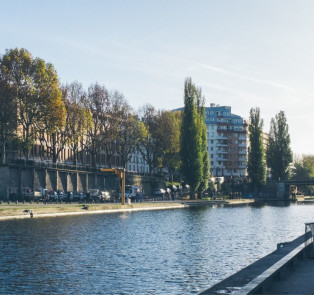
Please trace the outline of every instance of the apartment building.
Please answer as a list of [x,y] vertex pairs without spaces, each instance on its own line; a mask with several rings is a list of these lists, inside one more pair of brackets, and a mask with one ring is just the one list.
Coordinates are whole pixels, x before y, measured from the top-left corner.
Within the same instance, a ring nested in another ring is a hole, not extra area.
[[247,161],[247,122],[241,117],[231,113],[231,106],[221,106],[210,103],[210,107],[205,107],[205,114],[206,116],[205,121],[207,128],[208,149],[209,159],[210,157],[211,171],[212,175],[216,177],[220,176],[229,177],[233,176],[242,177],[246,175]]
[[148,174],[149,172],[149,165],[148,165],[146,160],[143,157],[141,153],[137,150],[135,150],[131,155],[131,156],[126,166],[127,171],[132,172],[134,172],[144,174]]

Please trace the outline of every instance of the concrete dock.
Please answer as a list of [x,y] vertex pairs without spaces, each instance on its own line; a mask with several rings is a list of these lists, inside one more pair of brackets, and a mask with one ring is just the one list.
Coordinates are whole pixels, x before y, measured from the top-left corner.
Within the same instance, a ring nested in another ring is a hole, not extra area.
[[314,262],[313,239],[312,232],[310,231],[290,242],[277,244],[277,250],[264,257],[224,280],[199,294],[206,295],[229,294],[235,295],[256,294],[292,294],[296,295],[305,294],[314,294]]
[[314,258],[306,258],[299,261],[292,267],[283,274],[277,279],[272,282],[268,287],[263,290],[263,294],[294,294],[292,295],[301,294],[314,294]]

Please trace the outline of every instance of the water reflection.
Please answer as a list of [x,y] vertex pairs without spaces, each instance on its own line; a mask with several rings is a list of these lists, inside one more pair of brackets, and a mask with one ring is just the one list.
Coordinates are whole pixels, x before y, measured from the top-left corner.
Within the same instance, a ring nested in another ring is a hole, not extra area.
[[149,211],[141,212],[53,218],[6,221],[0,223],[1,238],[0,274],[1,278],[0,294],[167,294],[195,294],[275,249],[277,243],[291,240],[304,232],[304,223],[313,221],[314,205],[302,206],[293,205],[288,207],[272,207],[268,206],[256,207],[217,208],[203,207],[183,210]]

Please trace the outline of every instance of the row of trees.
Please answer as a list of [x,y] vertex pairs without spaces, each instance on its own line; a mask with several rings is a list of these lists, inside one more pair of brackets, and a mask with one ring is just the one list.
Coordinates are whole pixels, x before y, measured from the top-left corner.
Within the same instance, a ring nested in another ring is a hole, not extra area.
[[30,154],[30,150],[34,143],[38,143],[44,147],[44,152],[52,158],[53,162],[57,162],[60,153],[67,147],[73,151],[73,163],[77,164],[79,152],[83,150],[89,155],[91,164],[94,168],[100,153],[105,151],[108,166],[112,167],[114,157],[118,156],[121,162],[121,166],[125,166],[136,149],[141,153],[144,159],[148,164],[151,172],[162,167],[167,167],[171,174],[180,167],[180,159],[179,155],[181,118],[180,113],[175,113],[157,110],[150,105],[145,105],[137,114],[127,102],[123,95],[117,91],[108,91],[104,86],[97,83],[90,85],[86,91],[80,83],[76,82],[64,85],[60,85],[54,66],[38,58],[34,58],[26,49],[9,49],[0,58],[0,128],[1,163],[5,163],[6,147],[12,146],[22,152],[27,159]]
[[265,151],[263,136],[263,121],[261,118],[259,108],[252,108],[250,111],[249,134],[250,149],[248,155],[248,176],[252,185],[253,191],[257,192],[259,188],[266,183],[266,164],[271,170],[272,178],[276,181],[282,181],[288,179],[291,171],[290,166],[293,160],[292,153],[290,146],[290,138],[287,120],[283,111],[280,111],[275,117],[271,119],[270,130],[268,136],[266,149]]
[[[191,188],[191,195],[200,194],[207,189],[210,169],[207,147],[207,131],[205,123],[205,103],[201,89],[195,86],[190,78],[185,79],[184,94],[184,112],[159,111],[150,105],[145,105],[137,113],[132,109],[122,94],[117,91],[108,91],[104,86],[97,83],[90,85],[86,91],[79,82],[64,85],[60,85],[54,66],[38,58],[34,58],[26,49],[9,49],[0,59],[0,142],[2,162],[5,162],[6,149],[9,142],[21,151],[28,159],[30,148],[36,142],[45,147],[44,151],[51,156],[53,162],[57,162],[60,153],[67,147],[73,151],[73,161],[75,165],[81,150],[88,152],[91,164],[94,168],[101,152],[105,152],[108,166],[112,166],[114,157],[119,156],[123,168],[136,150],[140,153],[152,172],[165,167],[173,178],[174,171],[180,171]],[[292,161],[292,155],[287,121],[284,112],[280,111],[272,120],[266,150],[263,143],[263,123],[259,108],[250,109],[249,135],[250,147],[248,158],[248,176],[255,192],[266,182],[266,163],[276,181],[289,178],[289,166]],[[296,161],[295,170],[299,176],[307,172],[311,157]]]

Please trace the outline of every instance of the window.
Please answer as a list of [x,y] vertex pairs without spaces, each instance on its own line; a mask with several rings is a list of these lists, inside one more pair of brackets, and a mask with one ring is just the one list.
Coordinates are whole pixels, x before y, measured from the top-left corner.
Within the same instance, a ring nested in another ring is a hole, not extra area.
[[211,147],[211,151],[213,151],[213,147]]

